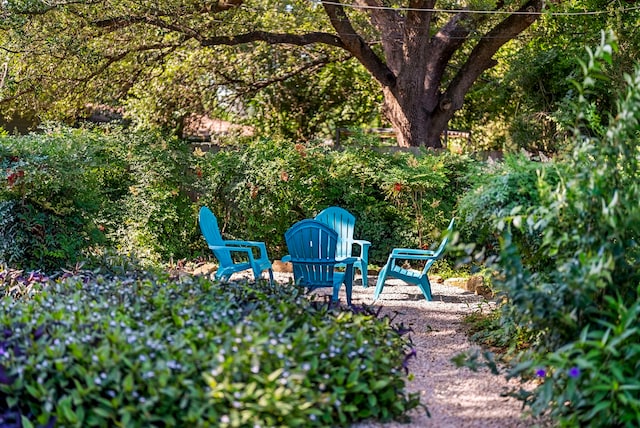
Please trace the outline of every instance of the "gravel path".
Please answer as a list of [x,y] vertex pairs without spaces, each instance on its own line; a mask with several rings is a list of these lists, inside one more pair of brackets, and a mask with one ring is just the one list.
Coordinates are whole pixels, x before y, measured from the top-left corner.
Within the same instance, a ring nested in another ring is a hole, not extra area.
[[[449,428],[480,427],[513,428],[543,426],[538,422],[524,417],[521,404],[518,400],[501,395],[508,389],[519,386],[517,381],[507,382],[504,376],[495,376],[485,369],[475,372],[465,368],[458,368],[450,361],[453,357],[476,346],[467,339],[462,321],[465,314],[478,310],[481,305],[487,305],[483,298],[460,288],[441,284],[432,284],[433,302],[426,301],[417,286],[410,286],[399,280],[388,280],[379,300],[372,302],[376,276],[369,276],[370,287],[364,289],[357,275],[353,291],[353,303],[381,306],[382,312],[394,316],[394,322],[401,322],[412,328],[411,337],[417,351],[417,357],[410,361],[409,370],[415,377],[407,383],[408,392],[420,392],[422,403],[426,405],[431,413],[429,418],[423,409],[413,411],[410,424],[395,423],[360,423],[353,428],[396,428],[428,427]],[[276,272],[276,281],[289,282],[291,274]],[[341,289],[341,302],[346,302],[343,289]],[[331,294],[329,289],[316,291],[320,293]]]

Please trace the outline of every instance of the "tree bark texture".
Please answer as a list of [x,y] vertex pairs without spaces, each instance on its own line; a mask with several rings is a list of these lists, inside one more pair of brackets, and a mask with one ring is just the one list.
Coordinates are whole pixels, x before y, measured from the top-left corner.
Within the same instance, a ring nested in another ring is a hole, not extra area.
[[336,2],[323,2],[324,8],[345,49],[361,62],[382,87],[384,98],[384,115],[396,131],[398,146],[423,146],[435,148],[442,147],[441,136],[453,114],[462,107],[465,95],[481,74],[496,64],[493,57],[500,47],[530,26],[538,17],[543,5],[542,0],[528,0],[513,14],[509,14],[481,36],[460,68],[450,79],[446,78],[447,67],[454,55],[469,39],[472,33],[476,33],[491,20],[491,14],[475,14],[464,11],[453,14],[445,24],[437,30],[433,30],[435,0],[411,0],[406,10],[402,12],[384,7],[380,0],[355,0],[355,5],[367,11],[371,23],[378,31],[381,37],[382,55],[378,55],[362,37],[357,34],[343,6]]

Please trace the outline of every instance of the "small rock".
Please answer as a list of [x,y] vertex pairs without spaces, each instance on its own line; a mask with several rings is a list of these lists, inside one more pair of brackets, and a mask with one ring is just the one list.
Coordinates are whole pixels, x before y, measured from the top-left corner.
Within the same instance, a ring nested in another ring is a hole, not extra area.
[[467,291],[474,292],[474,294],[479,287],[481,288],[484,284],[484,278],[480,275],[475,275],[468,278],[465,288]]
[[484,282],[484,277],[480,275],[474,275],[469,278],[467,284],[467,290],[473,292],[477,295],[481,295],[485,297],[491,297],[493,293],[490,288]]
[[289,273],[293,272],[292,268],[292,264],[289,262],[283,262],[280,260],[274,260],[272,264],[272,268],[274,272],[282,272]]
[[442,276],[438,275],[433,275],[435,276],[429,276],[429,278],[430,282],[440,284],[444,283],[444,279]]
[[444,281],[444,285],[447,286],[451,286],[466,289],[467,282],[467,278],[449,278],[445,280]]
[[205,263],[199,266],[198,266],[194,269],[192,273],[197,276],[202,275],[213,274],[217,268],[217,265],[212,263]]
[[484,285],[477,288],[476,289],[475,293],[476,295],[480,295],[486,298],[490,298],[493,297],[493,292],[488,286]]

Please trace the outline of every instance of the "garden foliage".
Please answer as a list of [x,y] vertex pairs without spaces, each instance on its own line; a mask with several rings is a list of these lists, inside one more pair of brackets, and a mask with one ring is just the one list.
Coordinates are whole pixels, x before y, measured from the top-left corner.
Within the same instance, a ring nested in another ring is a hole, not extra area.
[[153,261],[167,260],[173,255],[182,256],[195,246],[198,236],[194,222],[184,220],[194,216],[190,190],[189,149],[174,139],[151,133],[125,133],[117,129],[83,130],[48,126],[41,133],[18,137],[6,136],[0,138],[0,164],[5,178],[0,184],[0,259],[15,267],[48,271],[71,267],[78,263],[103,254],[107,249],[122,254],[137,254]]
[[48,127],[38,134],[0,137],[0,162],[3,178],[0,182],[0,259],[15,268],[50,271],[86,262],[98,266],[105,254],[130,255],[153,263],[212,256],[200,234],[196,221],[198,209],[207,204],[216,214],[227,237],[265,241],[272,259],[285,255],[284,232],[297,221],[314,216],[329,205],[340,205],[356,215],[357,236],[372,242],[369,260],[374,264],[382,264],[393,246],[413,247],[429,245],[438,240],[439,232],[453,215],[457,193],[466,187],[466,173],[475,164],[471,159],[447,154],[385,154],[353,144],[340,151],[318,144],[304,144],[283,140],[255,140],[227,146],[216,152],[193,151],[189,143],[152,131],[137,131],[114,128],[77,129]]
[[370,310],[346,311],[307,299],[302,289],[291,284],[270,286],[267,282],[216,284],[202,277],[147,274],[119,277],[97,275],[86,271],[54,281],[48,278],[22,278],[22,284],[31,284],[20,293],[5,286],[17,283],[6,275],[0,276],[2,292],[0,323],[0,405],[3,422],[15,421],[17,426],[125,426],[129,427],[174,426],[344,426],[365,418],[395,419],[419,405],[417,395],[405,393],[406,361],[412,353],[411,342],[401,329],[392,326],[389,318],[377,318]]
[[466,174],[476,163],[469,158],[446,154],[389,154],[352,145],[339,152],[323,145],[297,144],[280,140],[259,140],[245,145],[201,156],[198,166],[202,172],[200,203],[211,207],[227,233],[267,242],[271,255],[277,258],[285,254],[284,233],[295,221],[315,216],[320,210],[332,205],[341,206],[356,215],[356,237],[372,242],[369,259],[374,264],[383,264],[392,247],[412,247],[429,245],[436,241],[454,213],[457,194],[467,187]]
[[60,268],[77,262],[83,250],[90,246],[105,242],[99,221],[102,204],[109,199],[108,189],[101,185],[100,178],[108,178],[103,174],[109,162],[104,151],[99,148],[103,139],[93,134],[82,134],[86,144],[75,144],[81,132],[68,130],[62,133],[47,130],[42,134],[17,138],[5,136],[0,138],[0,167],[5,177],[0,187],[0,260],[20,266],[44,269]]
[[[617,114],[611,116],[609,126],[601,132],[591,126],[579,112],[588,110],[588,91],[599,75],[600,63],[611,59],[612,45],[604,44],[591,54],[588,64],[584,64],[585,80],[578,87],[584,95],[576,106],[577,118],[573,153],[562,160],[562,167],[558,168],[559,180],[557,186],[540,180],[541,203],[531,214],[518,219],[517,215],[510,218],[524,229],[539,235],[542,243],[535,252],[548,255],[553,262],[530,270],[528,264],[510,247],[505,246],[505,285],[514,304],[513,320],[529,324],[541,337],[540,345],[543,349],[563,345],[579,336],[582,329],[598,320],[605,305],[605,297],[620,295],[625,302],[634,302],[637,296],[636,290],[640,277],[636,268],[639,256],[636,240],[640,232],[640,189],[638,185],[638,121],[640,110],[640,74],[635,78],[630,76],[628,91],[620,100]],[[515,239],[506,233],[505,239]]]
[[[552,185],[557,183],[557,173],[558,165],[552,161],[544,162],[535,161],[522,154],[507,154],[502,161],[488,163],[469,178],[473,183],[472,189],[461,193],[457,208],[457,213],[461,220],[458,229],[461,235],[461,241],[471,243],[482,250],[483,256],[490,260],[498,254],[500,249],[499,238],[507,223],[513,216],[526,214],[537,208],[541,201],[539,186],[541,180]],[[542,241],[538,233],[515,228],[510,231],[518,236],[512,242],[529,265],[542,266],[548,262],[548,257],[539,251]]]
[[593,114],[592,88],[607,81],[604,69],[612,64],[616,43],[605,37],[596,50],[588,50],[588,60],[582,63],[583,80],[574,84],[579,95],[574,106],[575,121],[571,149],[551,166],[541,167],[534,198],[496,216],[492,221],[493,229],[499,236],[501,247],[499,264],[495,266],[494,286],[504,294],[505,300],[499,321],[502,333],[508,336],[522,338],[522,331],[527,332],[527,350],[519,354],[512,375],[539,379],[539,386],[529,393],[524,392],[519,395],[536,414],[548,414],[562,426],[637,426],[640,421],[640,382],[636,374],[640,366],[639,313],[640,255],[637,240],[640,235],[640,187],[638,177],[640,122],[640,68],[626,77],[627,89],[619,98],[616,112],[605,118]]

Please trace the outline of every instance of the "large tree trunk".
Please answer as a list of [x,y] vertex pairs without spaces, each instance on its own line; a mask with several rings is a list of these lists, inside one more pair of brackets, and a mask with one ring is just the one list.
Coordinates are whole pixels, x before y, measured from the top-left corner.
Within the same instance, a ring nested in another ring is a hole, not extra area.
[[[493,56],[501,46],[521,33],[537,19],[543,6],[543,0],[524,0],[516,14],[508,15],[489,29],[477,42],[450,80],[444,81],[446,69],[455,54],[462,46],[473,31],[477,31],[489,20],[489,16],[461,11],[452,15],[445,24],[436,31],[432,28],[435,0],[411,0],[404,14],[390,8],[384,8],[379,0],[354,0],[355,4],[365,8],[373,25],[381,33],[382,57],[356,32],[341,3],[323,2],[323,6],[345,49],[361,62],[382,87],[384,98],[384,113],[396,132],[398,146],[424,146],[434,148],[442,148],[440,137],[454,113],[462,107],[464,96],[482,73],[496,64]],[[498,10],[505,5],[501,2],[497,2]]]
[[421,146],[433,148],[443,148],[441,136],[453,114],[450,103],[440,103],[436,94],[429,95],[420,93],[416,90],[413,94],[405,93],[398,97],[388,88],[383,88],[384,102],[383,112],[386,118],[391,124],[396,134],[397,144],[402,147]]

